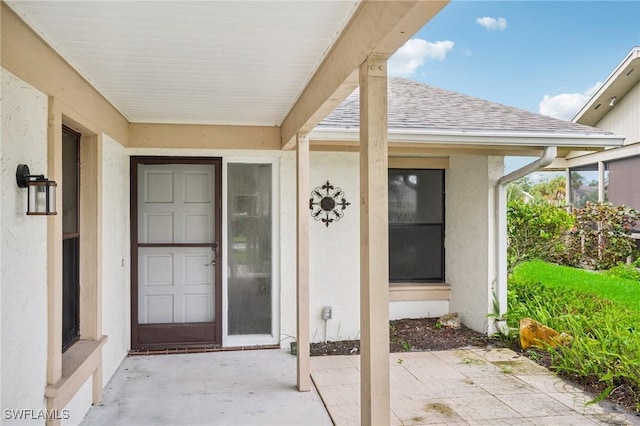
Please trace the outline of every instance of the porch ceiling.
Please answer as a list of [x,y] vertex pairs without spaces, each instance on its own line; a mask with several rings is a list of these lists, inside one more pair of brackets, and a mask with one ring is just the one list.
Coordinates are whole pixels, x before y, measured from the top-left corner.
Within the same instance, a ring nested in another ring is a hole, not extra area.
[[167,123],[183,123],[272,126],[281,124],[357,8],[360,0],[255,2],[208,1],[192,2],[162,1],[157,2],[111,1],[68,2],[24,1],[9,0],[8,5],[123,114],[130,122]]

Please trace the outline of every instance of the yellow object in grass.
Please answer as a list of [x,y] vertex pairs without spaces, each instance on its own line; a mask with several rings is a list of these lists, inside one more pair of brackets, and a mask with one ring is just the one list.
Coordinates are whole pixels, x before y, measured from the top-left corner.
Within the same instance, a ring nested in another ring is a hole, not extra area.
[[559,345],[566,345],[570,344],[574,337],[566,333],[561,333],[531,318],[522,318],[520,321],[519,333],[521,349],[525,350],[532,346],[543,348],[548,345],[548,346],[555,347]]

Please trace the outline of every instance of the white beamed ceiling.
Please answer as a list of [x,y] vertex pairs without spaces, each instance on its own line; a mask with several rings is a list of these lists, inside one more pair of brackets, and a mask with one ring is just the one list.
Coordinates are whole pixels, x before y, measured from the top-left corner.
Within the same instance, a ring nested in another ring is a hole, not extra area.
[[7,1],[8,5],[30,26],[133,123],[183,123],[239,125],[280,125],[329,49],[355,10],[358,0],[324,1],[158,1]]

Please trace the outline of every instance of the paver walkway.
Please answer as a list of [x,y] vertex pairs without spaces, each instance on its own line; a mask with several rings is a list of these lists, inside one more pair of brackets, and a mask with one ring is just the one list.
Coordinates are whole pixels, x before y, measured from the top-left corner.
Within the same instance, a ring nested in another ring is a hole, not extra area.
[[[447,351],[396,353],[390,355],[391,402],[391,425],[398,425],[536,425],[627,425],[640,424],[640,417],[619,410],[608,403],[585,405],[594,398],[527,358],[507,349],[490,349],[473,348]],[[330,356],[311,358],[312,377],[335,425],[358,425],[360,418],[359,356]]]

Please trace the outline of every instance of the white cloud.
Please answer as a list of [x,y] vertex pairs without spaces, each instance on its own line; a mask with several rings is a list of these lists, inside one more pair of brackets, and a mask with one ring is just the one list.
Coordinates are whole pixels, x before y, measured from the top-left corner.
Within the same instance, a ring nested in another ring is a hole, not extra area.
[[506,29],[507,25],[507,19],[500,17],[497,18],[487,17],[476,18],[476,22],[480,25],[489,30],[498,30],[502,31]]
[[420,38],[415,38],[407,41],[388,61],[388,74],[393,76],[408,77],[412,76],[415,72],[425,61],[430,59],[442,61],[446,59],[447,53],[452,50],[455,44],[453,41],[445,41],[429,42]]
[[582,93],[564,93],[556,95],[545,95],[539,105],[539,113],[556,118],[567,120],[571,120],[577,111],[580,109],[602,84],[603,83],[599,82]]

